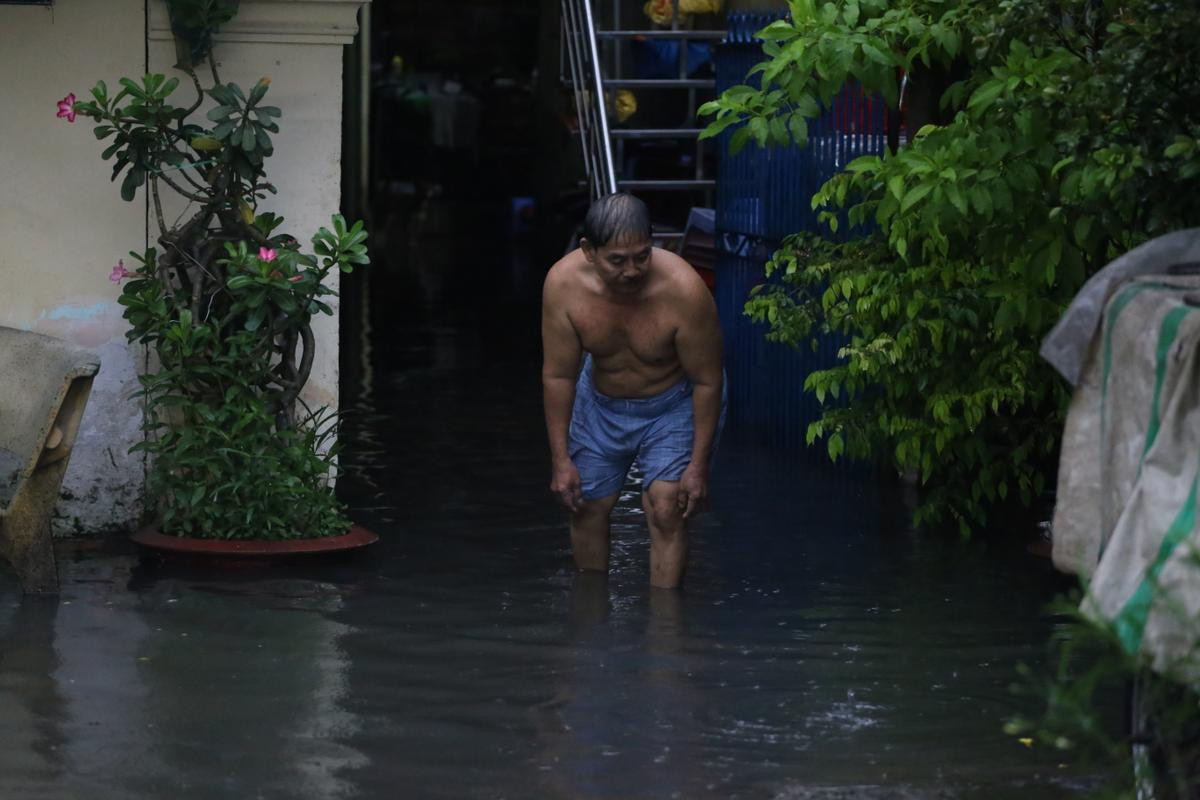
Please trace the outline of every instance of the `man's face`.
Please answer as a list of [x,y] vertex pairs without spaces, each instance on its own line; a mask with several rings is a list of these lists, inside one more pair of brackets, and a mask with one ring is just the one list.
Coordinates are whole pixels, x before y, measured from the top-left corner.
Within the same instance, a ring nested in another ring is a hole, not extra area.
[[596,266],[603,281],[614,292],[624,294],[635,294],[643,287],[648,276],[651,262],[652,245],[649,239],[632,240],[624,237],[619,237],[600,247],[594,247],[585,243],[584,252],[589,261]]

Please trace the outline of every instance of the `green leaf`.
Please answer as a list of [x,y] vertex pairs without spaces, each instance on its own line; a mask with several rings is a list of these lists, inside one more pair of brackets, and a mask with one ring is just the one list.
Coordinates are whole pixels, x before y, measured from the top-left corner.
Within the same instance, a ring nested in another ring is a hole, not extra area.
[[798,146],[803,147],[807,144],[808,134],[808,126],[804,115],[799,112],[794,112],[789,118],[788,125],[791,136],[793,140]]
[[836,461],[844,453],[845,445],[842,434],[838,433],[830,434],[827,444],[828,453],[831,460]]
[[141,101],[148,99],[144,90],[137,84],[129,78],[123,77],[119,79],[119,83],[127,93]]
[[252,89],[249,99],[249,104],[254,105],[263,98],[267,92],[270,82],[268,79],[264,78],[258,81]]
[[1164,156],[1168,158],[1175,158],[1189,153],[1195,149],[1195,141],[1181,135],[1179,135],[1173,143],[1164,149]]
[[928,195],[932,191],[933,187],[930,183],[922,183],[914,186],[906,193],[900,207],[901,213],[905,213]]
[[842,10],[842,15],[845,25],[849,28],[853,28],[857,25],[860,15],[860,10],[858,0],[847,0]]
[[768,121],[763,117],[752,117],[747,124],[747,130],[757,145],[761,147],[766,145],[770,134]]
[[871,60],[879,64],[886,66],[892,66],[894,61],[890,57],[871,42],[862,42],[861,47],[864,54]]
[[698,137],[703,140],[714,137],[725,131],[729,127],[742,121],[738,115],[731,113],[720,117],[707,125]]
[[236,107],[225,105],[218,105],[208,111],[206,116],[210,121],[218,122],[227,119],[233,113],[237,111]]
[[1073,233],[1075,241],[1081,248],[1086,246],[1093,221],[1093,217],[1085,215],[1077,219],[1073,228]]
[[945,189],[947,197],[955,208],[961,215],[968,216],[968,207],[965,199],[956,184],[951,183],[946,185]]
[[235,97],[228,89],[225,85],[217,84],[207,91],[218,103],[235,108],[239,107]]
[[137,188],[143,185],[145,178],[144,172],[140,169],[132,166],[127,173],[122,183],[120,190],[120,194],[123,200],[128,201],[132,201],[135,196]]
[[244,325],[245,330],[250,331],[256,331],[260,327],[265,318],[266,310],[266,305],[261,305],[251,310],[247,315]]
[[981,114],[998,98],[1005,88],[1005,83],[996,79],[985,83],[974,92],[968,102],[968,108],[977,115]]
[[980,186],[974,186],[969,190],[968,194],[971,204],[980,215],[990,218],[992,214],[992,199],[991,195],[987,190]]
[[930,27],[930,33],[938,44],[948,55],[952,57],[958,54],[960,43],[960,39],[957,32],[940,24],[936,24]]
[[845,170],[852,173],[858,173],[877,170],[880,166],[882,162],[878,156],[872,155],[866,155],[855,158],[846,165]]
[[766,41],[784,40],[790,38],[795,35],[796,31],[791,22],[784,20],[776,20],[758,31],[755,35],[756,38]]
[[750,136],[750,131],[748,127],[743,126],[735,131],[731,137],[729,147],[730,154],[735,156],[741,152],[749,140]]
[[770,132],[769,141],[771,144],[784,146],[790,143],[790,134],[787,122],[782,116],[776,116],[770,119],[769,128]]

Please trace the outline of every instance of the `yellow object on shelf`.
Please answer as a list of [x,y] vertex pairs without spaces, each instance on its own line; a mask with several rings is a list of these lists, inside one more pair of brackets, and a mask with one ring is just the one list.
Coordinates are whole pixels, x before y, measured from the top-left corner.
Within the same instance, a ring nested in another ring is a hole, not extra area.
[[637,112],[638,108],[636,97],[630,90],[619,90],[616,95],[615,100],[615,107],[618,123],[624,123]]
[[[644,12],[654,24],[667,25],[671,24],[674,13],[674,0],[648,0],[644,8]],[[718,13],[723,9],[724,0],[679,0],[680,23],[684,22],[684,16],[692,14]]]

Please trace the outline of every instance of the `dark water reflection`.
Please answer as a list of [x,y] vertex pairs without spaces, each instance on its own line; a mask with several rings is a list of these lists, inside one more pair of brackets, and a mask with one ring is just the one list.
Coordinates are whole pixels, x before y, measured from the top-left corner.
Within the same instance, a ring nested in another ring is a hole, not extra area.
[[[378,331],[360,365],[344,365],[353,414],[348,417],[345,496],[358,518],[383,536],[370,553],[279,566],[182,563],[143,557],[123,543],[64,546],[62,602],[22,599],[6,577],[0,593],[0,797],[547,798],[1083,797],[1087,782],[1003,735],[1002,721],[1020,707],[1009,690],[1017,661],[1040,662],[1053,623],[1041,610],[1056,586],[1047,564],[1001,544],[916,537],[897,523],[899,512],[860,477],[805,464],[727,437],[714,487],[714,510],[698,523],[685,590],[675,593],[648,589],[646,536],[635,502],[618,510],[611,576],[578,575],[571,569],[562,515],[549,503],[531,319],[512,297],[474,306],[448,303],[455,286],[427,288],[420,303],[401,306],[409,316]],[[369,293],[352,283],[345,298],[350,313]],[[417,281],[402,266],[383,287]]]

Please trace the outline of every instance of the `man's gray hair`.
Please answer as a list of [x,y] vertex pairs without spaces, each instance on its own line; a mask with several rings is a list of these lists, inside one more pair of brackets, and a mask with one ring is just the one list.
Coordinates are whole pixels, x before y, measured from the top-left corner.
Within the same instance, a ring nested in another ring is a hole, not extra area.
[[652,234],[649,213],[643,201],[631,194],[624,192],[618,192],[601,197],[592,203],[583,222],[581,236],[594,247],[601,247],[621,238],[637,241],[649,240]]

